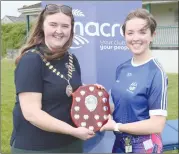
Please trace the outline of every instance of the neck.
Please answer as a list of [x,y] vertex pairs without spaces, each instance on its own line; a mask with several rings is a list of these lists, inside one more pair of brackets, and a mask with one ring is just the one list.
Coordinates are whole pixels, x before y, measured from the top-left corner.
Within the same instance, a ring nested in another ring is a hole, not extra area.
[[54,48],[52,48],[45,40],[45,44],[48,48],[51,53],[54,53],[58,51],[60,49]]
[[142,64],[146,62],[148,60],[152,58],[152,53],[148,48],[148,51],[146,51],[142,54],[138,55],[134,55],[133,58],[133,62],[136,64]]

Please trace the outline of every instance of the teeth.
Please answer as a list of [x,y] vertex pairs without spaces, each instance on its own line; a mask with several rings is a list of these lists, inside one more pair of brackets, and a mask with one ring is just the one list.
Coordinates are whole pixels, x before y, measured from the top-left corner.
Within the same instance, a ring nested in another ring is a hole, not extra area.
[[54,36],[55,38],[59,39],[63,38],[60,36]]
[[141,43],[136,43],[138,44],[132,44],[135,45],[141,45]]
[[142,45],[140,44],[134,44],[132,45],[136,48],[138,48]]

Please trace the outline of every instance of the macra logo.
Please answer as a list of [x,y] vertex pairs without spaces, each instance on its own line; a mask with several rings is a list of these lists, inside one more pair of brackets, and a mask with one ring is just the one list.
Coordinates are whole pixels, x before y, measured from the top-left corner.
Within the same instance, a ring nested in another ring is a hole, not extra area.
[[89,41],[85,38],[80,35],[75,34],[73,39],[73,43],[77,46],[72,45],[74,46],[71,46],[71,49],[75,49],[80,48],[84,45],[89,43]]
[[[72,49],[77,49],[83,47],[84,45],[89,43],[89,41],[86,37],[85,39],[86,36],[93,37],[101,37],[99,36],[108,37],[106,38],[113,37],[111,38],[118,36],[116,35],[120,35],[123,36],[122,29],[122,25],[118,24],[105,23],[91,22],[84,23],[77,21],[74,24],[74,35],[73,44],[71,48]],[[85,17],[84,13],[81,10],[77,9],[73,9],[72,13],[73,13],[74,16],[81,17]]]

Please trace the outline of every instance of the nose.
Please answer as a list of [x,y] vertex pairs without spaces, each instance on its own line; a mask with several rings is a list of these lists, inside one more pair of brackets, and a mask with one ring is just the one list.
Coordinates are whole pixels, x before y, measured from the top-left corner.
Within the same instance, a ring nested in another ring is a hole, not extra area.
[[139,35],[137,34],[133,34],[132,40],[137,41],[139,40]]
[[58,33],[62,33],[62,28],[59,26],[58,26],[55,32]]

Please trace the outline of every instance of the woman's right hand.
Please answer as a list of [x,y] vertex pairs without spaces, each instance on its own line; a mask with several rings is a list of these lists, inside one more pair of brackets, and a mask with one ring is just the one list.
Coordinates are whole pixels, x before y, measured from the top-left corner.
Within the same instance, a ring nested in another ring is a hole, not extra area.
[[95,133],[91,130],[88,129],[84,127],[77,127],[79,128],[75,128],[72,133],[71,135],[78,138],[82,140],[86,140],[91,138],[95,136]]

